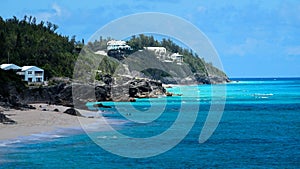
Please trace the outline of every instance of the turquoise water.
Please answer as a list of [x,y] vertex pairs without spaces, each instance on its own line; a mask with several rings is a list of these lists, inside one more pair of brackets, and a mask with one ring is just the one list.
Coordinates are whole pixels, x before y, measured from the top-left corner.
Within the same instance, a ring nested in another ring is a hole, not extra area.
[[[122,134],[132,137],[143,138],[159,135],[170,128],[181,113],[191,114],[197,109],[197,118],[190,131],[180,143],[168,151],[159,155],[147,158],[126,158],[111,153],[103,149],[90,139],[82,130],[74,129],[62,130],[8,141],[0,142],[0,168],[130,168],[300,168],[300,78],[291,78],[289,79],[239,79],[239,82],[234,82],[226,85],[226,98],[221,92],[217,92],[216,103],[221,104],[222,100],[226,99],[225,109],[220,122],[213,134],[206,142],[199,144],[198,139],[212,103],[212,86],[208,85],[194,86],[179,86],[167,90],[176,93],[183,93],[183,97],[165,97],[154,99],[145,99],[139,100],[135,103],[105,103],[114,107],[109,110],[105,110],[102,115],[115,122],[112,127]],[[110,131],[98,133],[108,144],[119,138]],[[142,123],[131,122],[127,119],[139,116],[134,110],[141,112],[146,116],[138,118]],[[182,126],[187,126],[193,119],[184,120]],[[224,85],[215,85],[215,90],[223,89]],[[122,151],[135,151],[134,149],[122,147]],[[142,151],[147,151],[152,148],[146,145]],[[159,144],[154,146],[164,146]]]

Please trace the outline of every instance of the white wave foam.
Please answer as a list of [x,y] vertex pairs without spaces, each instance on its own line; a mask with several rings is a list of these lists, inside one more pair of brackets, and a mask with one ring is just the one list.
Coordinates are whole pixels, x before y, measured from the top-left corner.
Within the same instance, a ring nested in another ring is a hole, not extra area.
[[254,96],[263,96],[261,97],[268,96],[273,96],[275,94],[271,93],[255,93]]
[[114,135],[115,136],[109,136],[111,137],[105,136],[98,136],[97,139],[117,139],[118,137]]
[[106,139],[108,137],[106,136],[99,136],[96,138],[101,139]]
[[21,143],[21,140],[14,139],[16,140],[8,140],[0,142],[0,147],[6,147],[14,144]]

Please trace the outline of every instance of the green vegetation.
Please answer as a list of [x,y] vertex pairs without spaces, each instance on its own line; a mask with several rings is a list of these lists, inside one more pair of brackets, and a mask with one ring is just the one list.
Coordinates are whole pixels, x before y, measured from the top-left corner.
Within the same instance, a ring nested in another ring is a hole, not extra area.
[[113,39],[109,38],[106,39],[101,36],[100,36],[99,40],[95,40],[94,42],[88,42],[87,46],[90,50],[95,52],[101,50],[106,50],[107,46],[107,42]]
[[19,20],[15,17],[5,20],[0,16],[0,63],[12,63],[16,64],[20,66],[30,65],[34,65],[43,68],[45,71],[45,77],[48,78],[55,76],[61,76],[70,77],[72,76],[73,68],[75,62],[78,55],[78,50],[75,50],[82,47],[82,42],[76,42],[75,37],[70,38],[67,36],[63,36],[56,33],[58,26],[49,22],[43,22],[37,23],[36,18],[31,16],[24,16],[23,20]]
[[102,59],[99,66],[98,71],[99,69],[102,73],[103,74],[113,74],[119,65],[120,63],[116,60],[107,56],[101,56],[100,54],[99,59]]

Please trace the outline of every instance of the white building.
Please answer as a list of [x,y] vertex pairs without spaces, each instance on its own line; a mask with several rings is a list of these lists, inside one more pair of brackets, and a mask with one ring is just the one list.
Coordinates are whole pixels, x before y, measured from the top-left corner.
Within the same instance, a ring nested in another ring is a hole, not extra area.
[[164,47],[144,47],[144,49],[149,51],[153,51],[157,57],[157,58],[163,62],[174,62],[180,65],[183,63],[183,55],[182,55],[178,53],[167,53],[166,48]]
[[182,63],[183,61],[183,55],[182,55],[178,53],[174,53],[170,56],[173,61],[173,62]]
[[1,69],[6,70],[13,70],[18,71],[22,69],[22,68],[14,64],[1,64]]
[[119,40],[110,40],[112,41],[108,41],[107,44],[107,51],[112,50],[129,50],[132,48],[128,45],[127,45],[125,41]]
[[161,56],[165,55],[166,53],[166,48],[164,47],[144,47],[145,50],[153,51],[156,55]]
[[21,75],[23,79],[24,80],[30,83],[33,82],[44,82],[44,70],[38,67],[34,66],[23,66],[20,72],[17,72],[17,74]]

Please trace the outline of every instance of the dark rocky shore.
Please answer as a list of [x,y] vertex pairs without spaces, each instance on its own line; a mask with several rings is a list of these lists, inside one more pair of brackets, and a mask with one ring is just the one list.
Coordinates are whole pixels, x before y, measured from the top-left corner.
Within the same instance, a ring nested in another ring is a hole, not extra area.
[[[135,101],[135,98],[154,98],[163,95],[170,95],[163,86],[161,82],[159,81],[143,78],[118,77],[118,80],[114,80],[110,75],[104,75],[99,83],[88,84],[84,84],[80,82],[73,82],[70,80],[52,80],[50,86],[37,86],[29,87],[11,72],[1,71],[0,73],[5,77],[6,77],[0,85],[0,107],[7,107],[17,109],[33,109],[35,108],[27,104],[36,103],[45,103],[79,108],[86,109],[85,102],[108,101]],[[230,81],[226,78],[201,76],[194,76],[200,84],[207,84],[224,83]]]
[[[74,103],[76,104],[76,108],[86,108],[85,105],[86,102],[104,101],[134,101],[134,98],[151,97],[156,97],[159,95],[164,95],[166,91],[163,87],[161,82],[156,81],[147,79],[132,79],[122,84],[113,84],[111,80],[106,80],[104,84],[84,84],[68,82],[64,81],[56,82],[57,84],[49,86],[33,87],[28,88],[23,85],[17,85],[12,82],[0,86],[6,93],[0,93],[0,106],[4,107],[8,107],[16,109],[32,109],[35,108],[27,104],[34,103],[44,103],[68,106],[70,107],[74,107]],[[75,100],[73,100],[72,90],[81,95]],[[105,78],[111,78],[110,76]]]

